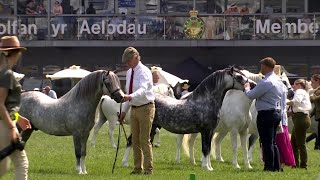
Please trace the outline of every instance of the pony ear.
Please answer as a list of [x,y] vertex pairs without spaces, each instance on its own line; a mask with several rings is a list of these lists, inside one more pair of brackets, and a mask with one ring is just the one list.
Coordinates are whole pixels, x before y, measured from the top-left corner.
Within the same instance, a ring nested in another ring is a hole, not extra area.
[[234,72],[234,66],[231,66],[230,71],[232,75]]

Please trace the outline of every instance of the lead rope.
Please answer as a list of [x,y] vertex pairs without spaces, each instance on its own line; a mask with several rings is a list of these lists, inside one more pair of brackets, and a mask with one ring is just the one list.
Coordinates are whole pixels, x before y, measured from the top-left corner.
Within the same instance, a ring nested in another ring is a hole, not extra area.
[[[122,124],[120,125],[119,124],[118,135],[118,139],[116,153],[112,169],[112,175],[114,172],[114,170],[117,158],[119,148],[120,144],[120,141],[121,125],[123,129],[124,131],[124,128]],[[118,117],[118,121],[120,118],[120,116],[122,112],[122,101],[120,104],[120,111]],[[125,135],[126,137],[126,134]]]

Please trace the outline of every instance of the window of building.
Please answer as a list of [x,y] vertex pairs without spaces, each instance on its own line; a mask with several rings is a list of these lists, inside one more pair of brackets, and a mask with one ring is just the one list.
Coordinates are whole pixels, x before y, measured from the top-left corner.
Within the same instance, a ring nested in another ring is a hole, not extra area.
[[289,13],[303,13],[304,11],[304,5],[305,1],[303,0],[287,0],[286,8],[286,12]]
[[263,8],[264,7],[262,12],[267,13],[282,13],[282,0],[264,0],[264,4]]
[[13,15],[14,13],[14,1],[10,0],[2,0],[0,3],[0,15]]
[[[183,13],[188,12],[193,9],[193,0],[160,0],[160,6],[161,4],[160,10],[161,8],[161,13]],[[195,9],[198,10],[199,13],[206,13],[207,11],[207,1],[209,0],[197,0],[195,5]]]
[[219,3],[221,8],[222,6],[223,11],[225,11],[229,9],[229,11],[232,10],[232,12],[237,13],[235,12],[242,13],[260,13],[261,0],[220,0],[216,0],[218,5]]

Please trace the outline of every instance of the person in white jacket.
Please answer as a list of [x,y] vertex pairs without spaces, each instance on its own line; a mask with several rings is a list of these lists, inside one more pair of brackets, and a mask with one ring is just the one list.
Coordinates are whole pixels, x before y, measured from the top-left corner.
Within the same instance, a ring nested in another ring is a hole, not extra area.
[[302,79],[299,79],[294,82],[293,88],[295,92],[295,94],[292,100],[287,102],[287,105],[292,106],[292,118],[294,126],[292,132],[291,141],[294,153],[296,163],[296,167],[304,168],[307,169],[307,165],[308,157],[306,146],[306,136],[307,130],[310,126],[311,125],[311,121],[309,115],[309,110],[311,109],[311,105],[307,88],[306,80]]

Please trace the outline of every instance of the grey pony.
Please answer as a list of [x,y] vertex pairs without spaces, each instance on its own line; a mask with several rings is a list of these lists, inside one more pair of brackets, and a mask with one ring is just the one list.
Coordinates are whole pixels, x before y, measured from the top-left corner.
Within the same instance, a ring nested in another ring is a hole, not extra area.
[[156,101],[155,99],[156,109],[155,118],[153,124],[151,135],[152,137],[154,131],[157,127],[161,127],[173,133],[178,134],[201,133],[202,141],[202,167],[209,171],[213,170],[210,160],[211,143],[213,132],[218,123],[218,117],[224,96],[229,89],[233,89],[244,90],[243,83],[250,81],[237,69],[232,67],[221,70],[219,70],[210,75],[202,81],[200,85],[185,99],[178,100],[160,94],[156,94]]
[[65,95],[58,99],[53,99],[42,93],[33,91],[22,93],[21,98],[21,108],[19,113],[29,119],[32,124],[32,130],[22,131],[22,137],[24,141],[28,140],[34,130],[38,129],[47,134],[59,136],[73,136],[76,159],[76,169],[79,174],[85,174],[87,173],[85,165],[86,147],[87,141],[91,130],[94,125],[94,120],[96,108],[103,94],[110,95],[116,102],[121,102],[123,98],[123,93],[120,87],[120,82],[118,76],[111,71],[103,71],[102,70],[93,72],[82,79]]

